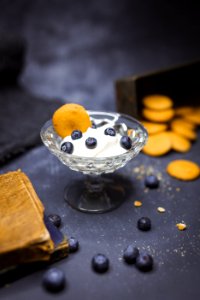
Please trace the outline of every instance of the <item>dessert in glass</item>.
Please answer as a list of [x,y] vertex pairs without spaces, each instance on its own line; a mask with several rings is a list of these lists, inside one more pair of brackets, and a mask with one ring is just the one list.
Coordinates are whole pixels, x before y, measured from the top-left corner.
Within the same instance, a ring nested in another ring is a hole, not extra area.
[[41,137],[43,142],[50,152],[56,156],[64,164],[74,171],[82,173],[86,175],[83,180],[76,180],[66,187],[64,193],[64,198],[70,206],[82,212],[95,213],[101,213],[112,210],[120,205],[124,200],[124,189],[113,178],[106,176],[105,179],[102,175],[108,173],[112,173],[116,170],[124,166],[139,153],[147,141],[148,135],[144,127],[136,120],[130,116],[118,113],[114,113],[94,111],[84,111],[79,114],[79,105],[75,104],[65,104],[54,114],[53,119],[46,122],[41,130]]

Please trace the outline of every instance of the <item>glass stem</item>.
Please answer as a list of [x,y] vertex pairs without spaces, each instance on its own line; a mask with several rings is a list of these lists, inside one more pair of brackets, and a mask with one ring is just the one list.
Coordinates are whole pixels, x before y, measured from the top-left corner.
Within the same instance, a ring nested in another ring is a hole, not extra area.
[[100,175],[87,175],[86,182],[85,180],[86,189],[89,194],[98,194],[102,192],[104,188],[104,183]]

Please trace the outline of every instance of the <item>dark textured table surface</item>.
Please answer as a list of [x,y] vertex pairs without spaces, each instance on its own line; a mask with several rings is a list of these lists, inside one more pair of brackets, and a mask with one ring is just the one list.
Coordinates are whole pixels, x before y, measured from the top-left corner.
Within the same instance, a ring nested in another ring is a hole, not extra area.
[[[171,178],[165,172],[166,163],[175,158],[188,158],[200,164],[199,141],[193,144],[192,151],[184,155],[173,153],[159,159],[151,158],[142,154],[116,173],[132,181],[131,192],[120,207],[112,212],[100,215],[90,215],[81,213],[70,208],[63,200],[63,190],[71,181],[80,176],[63,165],[42,146],[38,146],[0,168],[0,173],[21,168],[29,176],[48,213],[59,213],[63,221],[62,230],[65,234],[76,237],[80,243],[80,251],[53,265],[62,268],[66,275],[67,285],[65,291],[57,295],[52,295],[43,290],[41,283],[44,270],[37,271],[17,280],[0,290],[0,298],[9,300],[36,299],[141,299],[160,299],[164,300],[175,299],[187,300],[193,298],[198,299],[200,295],[199,280],[200,256],[200,222],[199,211],[200,207],[199,180],[184,183]],[[161,5],[157,0],[142,4],[138,1],[129,2],[111,1],[79,3],[60,1],[38,1],[30,2],[21,0],[9,4],[5,1],[0,1],[0,23],[3,30],[21,33],[28,40],[28,49],[26,66],[19,83],[30,92],[36,95],[49,98],[57,97],[78,102],[91,109],[115,110],[113,80],[124,75],[135,74],[198,58],[200,47],[198,38],[200,31],[198,18],[198,7],[188,7],[168,1]],[[122,250],[132,242],[141,249],[146,250],[154,256],[155,266],[153,271],[145,274],[140,272],[133,266],[126,266],[122,260]],[[109,257],[111,266],[109,272],[103,275],[95,274],[91,269],[91,257],[98,252],[104,253]],[[143,174],[150,167],[162,176],[161,185],[158,190],[145,191],[143,181]],[[153,226],[151,232],[141,232],[135,227],[139,216],[150,216]],[[183,232],[177,230],[175,223],[185,221],[189,228]],[[133,200],[141,200],[144,205],[134,209]],[[159,205],[166,208],[165,214],[159,214],[156,210]]]

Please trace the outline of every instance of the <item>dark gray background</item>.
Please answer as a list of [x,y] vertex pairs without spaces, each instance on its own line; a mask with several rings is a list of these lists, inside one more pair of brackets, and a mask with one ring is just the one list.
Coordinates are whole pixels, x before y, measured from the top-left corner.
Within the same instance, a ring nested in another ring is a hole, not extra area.
[[[112,212],[101,215],[87,215],[73,210],[63,201],[63,190],[66,185],[79,175],[65,167],[41,145],[0,168],[2,172],[21,168],[29,176],[45,206],[47,213],[59,213],[63,219],[62,229],[65,234],[77,237],[80,242],[80,251],[55,264],[64,270],[68,284],[66,290],[59,295],[50,295],[41,288],[42,270],[18,280],[0,290],[1,299],[69,299],[144,299],[163,300],[200,298],[199,279],[200,255],[199,180],[186,183],[171,179],[165,172],[166,163],[175,158],[189,158],[200,164],[199,151],[199,141],[193,145],[192,151],[184,155],[172,153],[160,159],[150,158],[142,154],[117,173],[130,179],[132,183],[131,194],[120,208]],[[81,103],[90,109],[115,110],[114,80],[125,75],[137,74],[199,58],[200,42],[199,10],[198,5],[171,1],[92,1],[0,1],[0,22],[1,30],[23,35],[27,40],[28,49],[25,68],[19,83],[31,93],[48,98],[60,98]],[[124,265],[121,256],[123,250],[130,242],[152,254],[155,261],[155,270],[147,274],[139,273],[135,268]],[[144,188],[142,177],[132,170],[140,166],[152,167],[155,173],[162,172],[161,189],[147,192]],[[90,267],[91,257],[98,252],[103,252],[110,258],[111,270],[105,275],[94,274]],[[137,231],[136,223],[139,216],[149,216],[152,220],[153,226],[152,231],[146,233]],[[180,232],[176,229],[175,224],[184,220],[188,225],[188,230]],[[143,206],[137,209],[133,207],[133,200],[143,200]],[[166,213],[161,215],[156,212],[157,205],[166,207]],[[175,189],[181,188],[180,193]]]
[[28,41],[27,63],[21,81],[24,87],[35,94],[48,97],[62,97],[68,100],[82,103],[91,109],[115,109],[113,83],[116,78],[132,74],[140,74],[198,58],[200,53],[200,36],[199,6],[196,1],[160,1],[156,0],[144,1],[137,0],[129,1],[110,0],[94,1],[68,1],[60,0],[27,1],[23,0],[11,1],[0,1],[0,28],[8,33],[13,32],[22,34]]

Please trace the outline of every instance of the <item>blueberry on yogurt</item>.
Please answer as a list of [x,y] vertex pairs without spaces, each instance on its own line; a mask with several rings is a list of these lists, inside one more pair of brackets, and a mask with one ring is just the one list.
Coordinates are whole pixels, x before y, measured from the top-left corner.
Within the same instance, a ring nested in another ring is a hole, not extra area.
[[108,127],[110,128],[106,128],[104,132],[105,135],[114,136],[116,135],[116,132],[114,128]]
[[97,142],[96,138],[90,137],[88,137],[85,142],[87,148],[92,149],[93,149],[97,146]]
[[71,134],[72,141],[73,140],[80,139],[82,136],[82,132],[79,130],[74,130]]
[[131,141],[130,137],[126,136],[122,136],[120,140],[120,143],[121,147],[122,147],[127,150],[131,149],[132,145],[132,141]]
[[72,154],[72,153],[74,149],[74,147],[72,143],[70,142],[64,142],[61,146],[61,151],[66,152],[64,153]]

